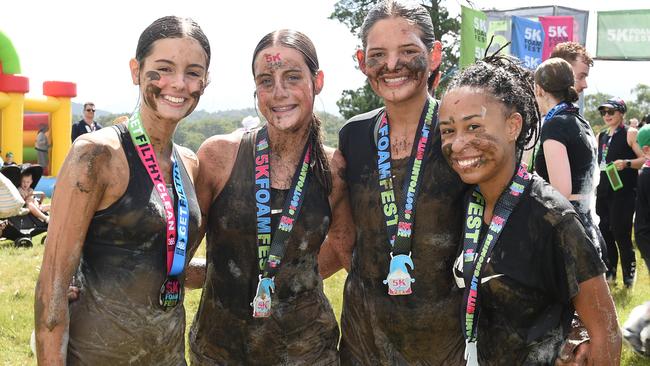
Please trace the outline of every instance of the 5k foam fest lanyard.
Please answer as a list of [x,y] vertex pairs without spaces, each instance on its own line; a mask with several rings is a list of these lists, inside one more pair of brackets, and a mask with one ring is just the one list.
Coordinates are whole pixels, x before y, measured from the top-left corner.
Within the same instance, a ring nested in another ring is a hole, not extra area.
[[298,166],[294,174],[289,194],[286,198],[278,226],[272,234],[271,228],[270,185],[270,171],[268,134],[266,126],[259,130],[256,137],[255,152],[255,186],[254,190],[257,213],[257,240],[260,275],[255,298],[251,304],[253,308],[253,317],[260,318],[269,317],[271,313],[271,292],[275,292],[274,277],[278,270],[286,250],[287,241],[300,212],[304,199],[304,193],[307,191],[312,148],[310,142],[306,143],[302,155],[302,164]]
[[465,357],[468,365],[477,365],[476,352],[477,330],[479,311],[479,287],[481,282],[483,266],[487,263],[503,229],[510,215],[520,200],[522,194],[530,183],[531,177],[524,167],[520,166],[509,186],[501,195],[495,206],[492,218],[486,234],[479,247],[479,242],[485,204],[485,201],[477,186],[472,193],[467,206],[463,244],[463,276],[465,284],[464,297],[461,314],[463,318],[462,323],[466,345]]
[[407,265],[414,270],[414,265],[411,258],[411,243],[416,201],[421,185],[421,171],[424,166],[424,158],[431,145],[430,133],[435,128],[437,121],[437,102],[429,97],[424,107],[418,126],[419,133],[416,135],[409,164],[410,168],[409,179],[405,179],[403,190],[404,204],[398,208],[394,191],[391,169],[391,154],[388,118],[386,112],[383,113],[377,130],[377,160],[380,195],[389,241],[392,248],[389,273],[384,283],[388,285],[388,295],[407,295],[412,293],[411,283],[415,281],[408,272]]
[[135,112],[128,122],[128,129],[141,161],[149,175],[155,189],[163,203],[166,223],[166,278],[160,290],[159,304],[166,310],[175,306],[181,301],[182,287],[177,277],[183,272],[188,238],[189,210],[187,198],[185,194],[175,149],[172,158],[172,169],[174,185],[178,198],[177,210],[178,214],[178,220],[176,220],[172,199],[169,194],[152,145],[141,121],[139,112]]

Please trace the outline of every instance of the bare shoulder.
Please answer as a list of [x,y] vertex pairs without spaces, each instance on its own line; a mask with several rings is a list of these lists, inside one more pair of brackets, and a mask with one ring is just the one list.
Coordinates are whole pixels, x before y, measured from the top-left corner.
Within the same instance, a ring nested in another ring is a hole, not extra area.
[[186,147],[176,145],[177,152],[182,160],[186,170],[189,172],[192,177],[196,177],[198,173],[199,166],[199,162],[197,156],[193,151]]
[[[111,128],[106,128],[87,134],[82,135],[75,140],[68,155],[69,164],[68,168],[70,169],[86,167],[97,172],[115,164],[119,164],[120,156],[126,163],[126,159],[121,146],[121,142],[115,130]],[[81,162],[86,164],[79,165]]]
[[229,178],[235,162],[243,133],[239,131],[229,134],[212,136],[202,143],[197,152],[199,163],[198,181],[201,186],[206,185],[213,188],[216,196],[221,190],[226,182]]

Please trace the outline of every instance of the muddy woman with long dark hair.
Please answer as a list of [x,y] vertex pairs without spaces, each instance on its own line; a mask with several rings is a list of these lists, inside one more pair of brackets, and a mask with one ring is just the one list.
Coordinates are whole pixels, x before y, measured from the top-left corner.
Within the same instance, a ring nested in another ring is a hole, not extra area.
[[[141,102],[128,122],[83,135],[76,140],[61,170],[52,204],[52,216],[40,274],[36,289],[35,312],[38,364],[43,365],[101,365],[108,364],[185,365],[184,343],[185,313],[182,293],[187,263],[198,246],[200,213],[193,186],[198,170],[198,160],[192,151],[173,144],[172,137],[179,122],[194,110],[207,84],[210,48],[207,38],[198,25],[190,19],[169,16],[156,20],[141,34],[134,59],[129,62],[133,83],[139,86]],[[79,299],[68,306],[68,285],[78,268],[76,283],[80,285]]]
[[[291,30],[278,30],[263,37],[254,51],[252,66],[258,109],[267,122],[260,128],[249,132],[210,137],[199,149],[200,168],[197,191],[207,228],[207,267],[201,302],[190,332],[191,361],[196,365],[285,365],[289,364],[336,365],[339,361],[337,349],[339,330],[331,307],[324,294],[320,273],[325,277],[348,261],[354,234],[346,188],[341,176],[344,161],[332,149],[323,146],[320,121],[313,113],[314,99],[324,86],[324,73],[320,70],[314,45],[305,34]],[[329,261],[319,261],[319,253],[332,253],[341,255],[325,256]]]

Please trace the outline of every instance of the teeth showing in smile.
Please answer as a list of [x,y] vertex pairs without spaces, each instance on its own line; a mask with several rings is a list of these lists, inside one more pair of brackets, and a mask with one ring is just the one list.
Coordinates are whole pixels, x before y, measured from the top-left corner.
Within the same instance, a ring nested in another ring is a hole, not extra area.
[[164,95],[163,98],[169,102],[179,104],[184,102],[185,100],[185,98],[179,97],[173,97],[168,95]]
[[288,106],[274,107],[271,109],[275,112],[285,112],[293,109],[295,107],[292,105]]
[[409,78],[405,76],[401,77],[395,78],[384,78],[384,81],[388,84],[399,83],[407,80]]
[[480,162],[480,158],[479,157],[475,158],[462,160],[457,160],[458,165],[462,168],[465,168],[476,165],[477,164]]

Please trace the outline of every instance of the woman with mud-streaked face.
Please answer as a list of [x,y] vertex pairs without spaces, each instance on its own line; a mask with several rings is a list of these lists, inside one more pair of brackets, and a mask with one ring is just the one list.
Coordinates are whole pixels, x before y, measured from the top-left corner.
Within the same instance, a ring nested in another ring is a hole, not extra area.
[[440,132],[442,136],[442,151],[449,164],[464,182],[472,186],[464,205],[465,217],[462,243],[453,270],[457,286],[464,291],[461,309],[461,327],[467,341],[466,352],[469,365],[555,364],[560,358],[560,348],[567,334],[575,311],[583,322],[591,339],[587,364],[614,365],[620,362],[621,341],[615,308],[603,275],[605,267],[571,204],[539,176],[528,174],[523,166],[519,167],[523,148],[535,137],[539,119],[532,82],[532,75],[509,57],[492,56],[470,66],[455,77],[441,101],[440,116]]
[[198,160],[190,150],[173,144],[172,137],[179,122],[194,110],[207,83],[210,49],[208,41],[199,26],[192,19],[169,16],[155,20],[140,36],[135,58],[130,61],[131,78],[139,90],[139,103],[129,120],[79,137],[74,143],[57,180],[57,194],[53,197],[48,238],[36,290],[35,315],[38,363],[42,365],[113,364],[185,364],[184,343],[185,314],[183,304],[183,289],[189,260],[199,244],[200,211],[193,184],[198,171]]
[[198,150],[200,169],[196,187],[206,225],[206,263],[201,302],[190,332],[190,357],[193,365],[307,365],[337,365],[339,360],[337,348],[339,334],[336,319],[323,290],[322,280],[342,267],[348,268],[354,236],[346,185],[342,178],[344,162],[338,152],[323,145],[320,122],[313,109],[315,97],[324,87],[324,73],[320,70],[314,45],[304,33],[285,29],[269,33],[262,38],[253,52],[252,70],[257,108],[267,122],[259,128],[209,137]]
[[429,96],[428,81],[432,80],[434,90],[439,78],[437,71],[441,62],[441,45],[435,38],[431,15],[418,1],[384,0],[376,3],[369,11],[360,30],[363,48],[356,53],[359,66],[373,90],[382,100],[384,107],[352,117],[339,133],[339,149],[346,161],[345,178],[350,188],[350,198],[357,235],[351,269],[346,282],[341,320],[341,363],[345,365],[402,365],[406,364],[449,365],[463,365],[463,341],[459,327],[458,314],[461,292],[449,285],[454,282],[450,270],[454,259],[460,231],[461,215],[460,203],[466,187],[448,166],[441,153],[437,122],[438,102]]

